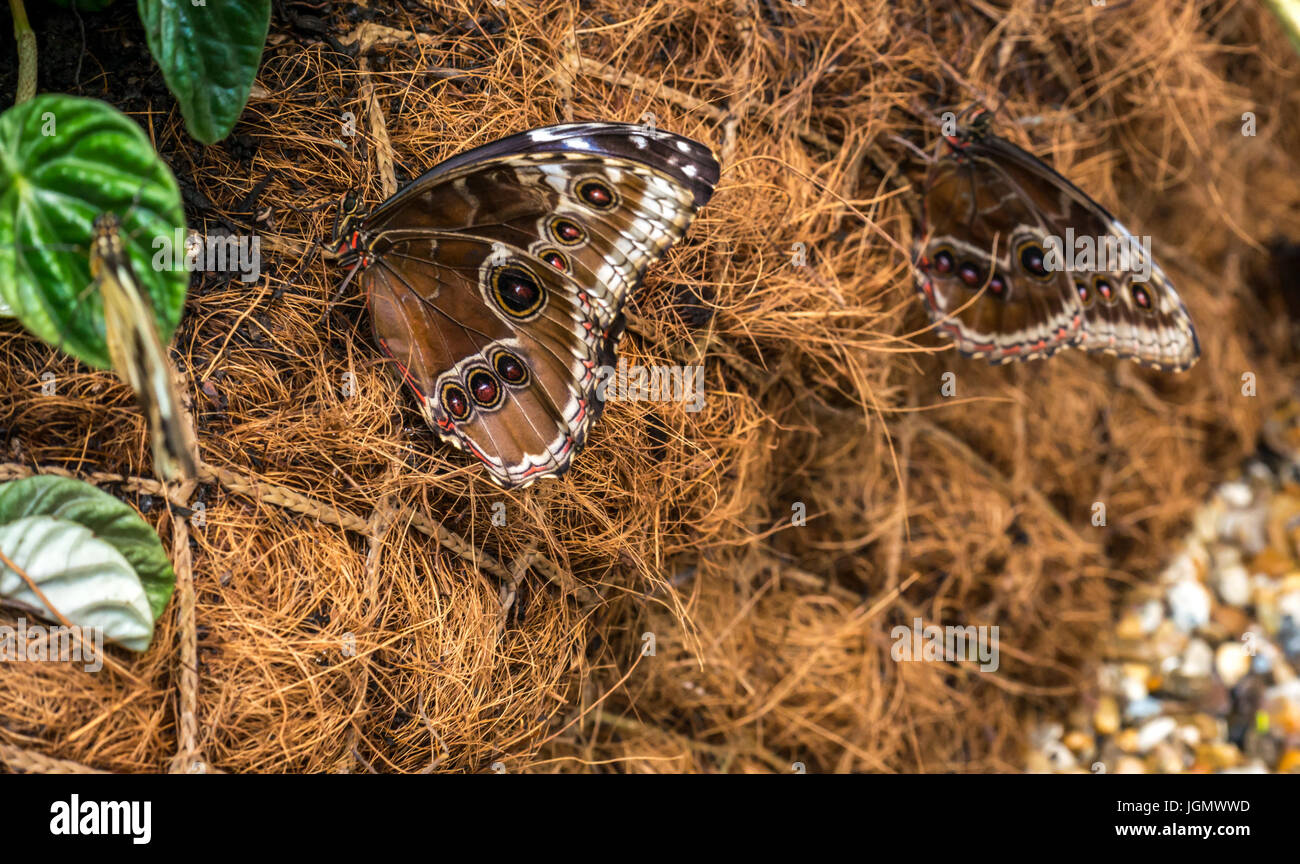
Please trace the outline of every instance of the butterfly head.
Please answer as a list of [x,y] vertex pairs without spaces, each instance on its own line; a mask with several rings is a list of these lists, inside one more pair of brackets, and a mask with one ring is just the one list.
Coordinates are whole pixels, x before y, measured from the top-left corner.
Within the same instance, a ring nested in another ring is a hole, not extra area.
[[951,135],[945,135],[945,140],[954,150],[961,151],[971,144],[980,142],[991,134],[991,128],[993,112],[978,103],[974,103],[966,108],[957,116],[955,133]]
[[332,236],[331,247],[342,263],[349,264],[366,257],[365,238],[362,228],[367,215],[361,204],[360,196],[354,191],[349,191],[340,201]]
[[111,212],[104,212],[95,218],[94,223],[94,228],[97,236],[101,236],[115,231],[120,230],[120,221],[116,214]]
[[122,251],[121,224],[117,215],[111,212],[104,212],[95,218],[93,225],[94,236],[92,242],[93,253],[90,257],[92,275],[103,262],[125,259]]

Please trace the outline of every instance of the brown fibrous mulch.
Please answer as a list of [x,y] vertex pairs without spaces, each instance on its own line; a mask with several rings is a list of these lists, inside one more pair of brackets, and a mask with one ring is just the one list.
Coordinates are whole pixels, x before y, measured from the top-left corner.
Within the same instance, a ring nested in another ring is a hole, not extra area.
[[[190,226],[262,236],[264,276],[252,284],[213,273],[196,275],[174,350],[190,395],[206,473],[187,503],[192,604],[174,599],[144,656],[114,650],[115,666],[93,675],[72,664],[0,664],[0,763],[13,770],[422,772],[453,771],[973,772],[1022,770],[1026,730],[1037,714],[1077,700],[1098,657],[1097,636],[1130,586],[1153,579],[1209,487],[1254,449],[1261,417],[1292,385],[1296,359],[1276,250],[1300,235],[1300,61],[1276,22],[1255,2],[844,2],[507,2],[291,8],[315,21],[276,19],[253,96],[232,138],[205,148],[188,138],[174,102],[124,90],[103,61],[83,63],[80,92],[120,105],[147,128],[184,187]],[[432,435],[370,339],[362,298],[353,291],[319,323],[341,274],[311,251],[329,236],[338,197],[356,187],[371,204],[448,156],[513,132],[567,120],[647,121],[710,144],[724,167],[715,197],[629,303],[628,364],[705,365],[706,409],[690,413],[682,403],[613,402],[568,476],[508,494]],[[914,292],[908,256],[936,116],[975,101],[996,106],[998,132],[1048,161],[1141,235],[1149,235],[1199,329],[1203,359],[1176,377],[1073,351],[1026,366],[994,367],[955,355],[931,330]],[[8,322],[0,331],[0,413],[7,477],[59,469],[133,501],[170,545],[177,529],[151,477],[146,431],[128,390],[109,374],[78,365]],[[890,630],[918,619],[941,625],[998,625],[1001,657],[996,673],[965,663],[894,663]],[[142,34],[122,15],[95,31],[96,44],[138,44]],[[42,372],[56,373],[56,395],[42,395]]]

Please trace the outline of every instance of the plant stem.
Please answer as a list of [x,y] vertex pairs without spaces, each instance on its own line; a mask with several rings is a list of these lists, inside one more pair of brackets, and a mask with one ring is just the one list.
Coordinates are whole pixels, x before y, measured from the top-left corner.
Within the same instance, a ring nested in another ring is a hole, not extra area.
[[36,90],[37,54],[37,44],[35,35],[31,28],[26,15],[23,0],[9,0],[14,23],[14,29],[19,59],[19,71],[15,105],[20,104],[33,98]]

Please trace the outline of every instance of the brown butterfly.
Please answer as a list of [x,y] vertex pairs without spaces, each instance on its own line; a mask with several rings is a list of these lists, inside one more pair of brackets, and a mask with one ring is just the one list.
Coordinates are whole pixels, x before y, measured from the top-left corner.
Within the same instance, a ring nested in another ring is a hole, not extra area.
[[950,135],[943,137],[927,178],[921,232],[916,244],[918,289],[939,332],[952,340],[961,353],[999,363],[1047,357],[1062,348],[1074,347],[1126,357],[1165,371],[1183,371],[1195,363],[1201,351],[1191,319],[1172,283],[1152,258],[1149,249],[1094,200],[1034,156],[990,131],[991,113],[977,105],[963,111]]
[[331,247],[366,291],[375,343],[395,361],[415,394],[426,421],[444,440],[477,456],[495,482],[506,488],[524,487],[541,477],[562,475],[583,444],[603,405],[596,395],[600,368],[610,363],[623,328],[622,306],[645,272],[685,231],[719,179],[719,166],[707,147],[683,137],[644,126],[610,123],[576,123],[540,128],[496,141],[443,161],[366,215],[353,193],[343,199]]

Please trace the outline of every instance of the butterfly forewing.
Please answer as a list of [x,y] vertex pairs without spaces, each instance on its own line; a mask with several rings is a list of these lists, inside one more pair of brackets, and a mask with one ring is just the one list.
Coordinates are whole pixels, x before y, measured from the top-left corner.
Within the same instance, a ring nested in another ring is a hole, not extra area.
[[454,156],[438,164],[376,209],[372,218],[381,217],[381,211],[402,204],[407,195],[417,195],[427,184],[467,165],[484,163],[496,158],[512,158],[523,154],[570,153],[585,156],[604,156],[614,160],[651,166],[673,178],[677,183],[691,192],[696,209],[702,208],[711,196],[719,177],[719,167],[710,150],[702,144],[678,135],[644,126],[620,123],[583,122],[543,127],[503,138]]
[[[444,162],[375,211],[366,224],[376,238],[413,229],[467,233],[520,247],[575,278],[584,291],[580,299],[602,330],[608,328],[648,266],[685,232],[701,200],[706,198],[717,178],[717,165],[702,145],[669,134],[634,126],[575,124],[521,134],[509,140],[528,151],[505,155],[500,142]],[[652,162],[635,161],[639,154]]]
[[622,306],[647,269],[682,234],[717,179],[717,166],[703,146],[667,133],[619,124],[571,124],[516,135],[443,162],[376,209],[360,227],[357,238],[376,342],[395,359],[420,399],[425,416],[442,438],[476,455],[497,483],[511,488],[565,472],[603,406],[596,397],[599,365],[608,362],[622,327]]
[[[925,224],[918,245],[918,288],[940,333],[952,339],[960,352],[1001,363],[1049,356],[1065,346],[1112,353],[1170,371],[1186,370],[1200,354],[1191,319],[1172,284],[1144,247],[1101,206],[1038,159],[980,126],[969,127],[941,144],[941,154],[931,166],[924,204]],[[1130,254],[1126,267],[1112,267],[1098,252],[1067,267],[1048,252],[1053,239],[1058,252],[1072,253],[1071,238],[1087,238],[1095,250],[1124,249]]]

